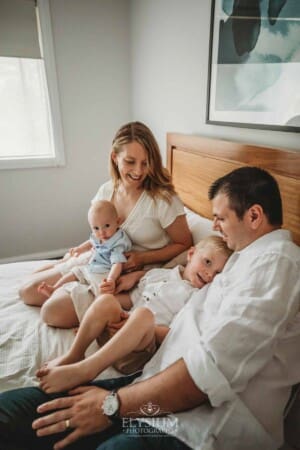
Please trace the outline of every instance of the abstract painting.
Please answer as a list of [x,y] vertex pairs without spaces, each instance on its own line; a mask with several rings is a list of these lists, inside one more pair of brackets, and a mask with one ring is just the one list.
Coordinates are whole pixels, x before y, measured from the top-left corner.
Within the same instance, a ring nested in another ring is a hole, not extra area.
[[212,8],[207,110],[207,123],[245,127],[300,132],[300,0],[212,0]]

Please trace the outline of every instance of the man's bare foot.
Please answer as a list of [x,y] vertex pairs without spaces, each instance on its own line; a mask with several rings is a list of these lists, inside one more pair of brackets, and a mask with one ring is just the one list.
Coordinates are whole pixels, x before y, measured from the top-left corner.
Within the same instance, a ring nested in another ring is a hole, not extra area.
[[37,290],[40,294],[44,295],[48,298],[50,297],[55,290],[55,288],[54,287],[50,285],[45,282],[43,282],[38,286]]
[[75,387],[92,380],[94,377],[90,375],[86,370],[84,370],[85,365],[81,362],[62,366],[57,366],[49,369],[47,374],[41,377],[40,384],[40,388],[45,392],[49,394],[52,393],[65,391]]

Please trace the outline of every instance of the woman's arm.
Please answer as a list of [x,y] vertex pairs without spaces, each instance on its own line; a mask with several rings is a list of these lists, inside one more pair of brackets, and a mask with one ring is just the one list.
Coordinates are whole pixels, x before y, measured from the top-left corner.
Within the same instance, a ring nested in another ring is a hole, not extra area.
[[138,270],[140,271],[134,271],[130,273],[122,275],[121,275],[117,281],[117,285],[115,290],[115,294],[132,289],[145,274],[147,272],[143,270]]
[[133,252],[125,253],[128,259],[124,266],[124,270],[135,269],[143,266],[144,265],[160,262],[165,262],[173,258],[193,245],[191,232],[189,230],[185,215],[179,215],[174,221],[174,222],[165,229],[171,241],[169,244],[162,248],[158,249],[140,252]]

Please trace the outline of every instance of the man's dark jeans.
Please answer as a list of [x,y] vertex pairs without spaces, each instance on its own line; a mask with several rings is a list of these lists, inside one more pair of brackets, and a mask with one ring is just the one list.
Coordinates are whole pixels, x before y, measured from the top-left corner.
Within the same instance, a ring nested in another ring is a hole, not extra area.
[[[36,411],[37,406],[51,399],[65,395],[63,394],[47,395],[38,388],[34,387],[13,390],[0,394],[0,450],[48,450],[53,449],[54,443],[62,439],[65,433],[61,433],[50,436],[42,437],[37,437],[31,426],[32,421],[41,416]],[[86,437],[67,447],[68,450],[141,450],[147,449],[164,450],[185,450],[189,448],[179,440],[160,431],[145,434],[141,432],[140,422],[134,420],[130,422],[130,434],[128,435],[122,431],[121,423],[113,426],[103,432]],[[90,384],[110,390],[114,388],[119,388],[128,384],[138,375],[106,380],[96,381]]]

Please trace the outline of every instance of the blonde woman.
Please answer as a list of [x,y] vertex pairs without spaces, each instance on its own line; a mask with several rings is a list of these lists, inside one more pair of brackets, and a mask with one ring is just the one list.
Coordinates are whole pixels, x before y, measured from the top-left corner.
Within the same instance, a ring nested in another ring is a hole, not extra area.
[[[182,202],[176,195],[169,172],[163,167],[158,145],[150,129],[141,122],[131,122],[121,127],[116,134],[112,144],[110,159],[111,180],[101,186],[93,200],[109,200],[114,204],[120,218],[120,226],[126,232],[133,244],[132,250],[126,254],[127,261],[124,265],[124,271],[132,271],[120,277],[116,292],[128,290],[139,280],[140,274],[138,270],[145,266],[153,265],[167,261],[192,246],[192,238],[187,224]],[[33,274],[29,282],[20,289],[20,295],[26,304],[39,306],[43,306],[41,312],[44,321],[50,325],[58,327],[72,327],[77,326],[86,310],[95,298],[88,286],[77,283],[69,288],[66,284],[63,289],[56,290],[49,299],[36,290],[42,281],[54,285],[63,273],[70,270],[70,262],[68,260],[49,269]],[[56,315],[57,306],[61,307],[61,319]],[[76,247],[71,253],[76,255]]]

